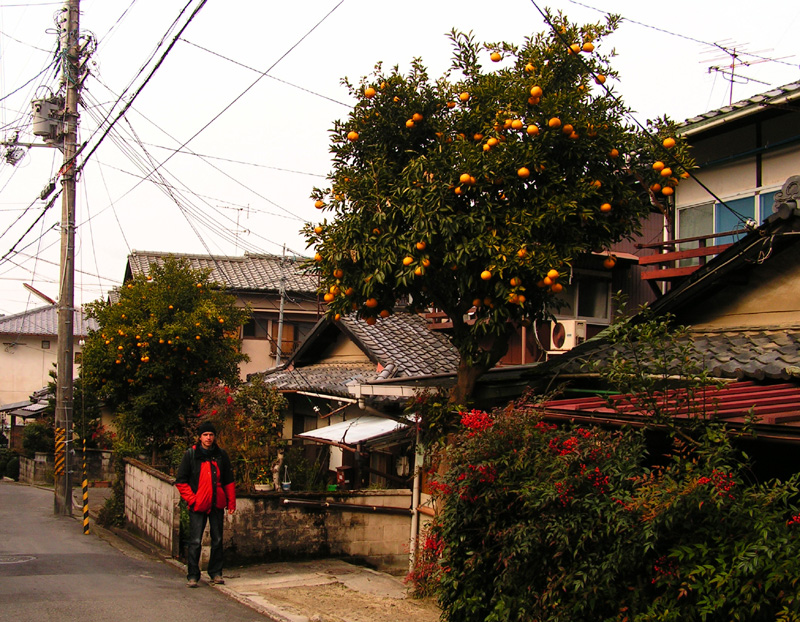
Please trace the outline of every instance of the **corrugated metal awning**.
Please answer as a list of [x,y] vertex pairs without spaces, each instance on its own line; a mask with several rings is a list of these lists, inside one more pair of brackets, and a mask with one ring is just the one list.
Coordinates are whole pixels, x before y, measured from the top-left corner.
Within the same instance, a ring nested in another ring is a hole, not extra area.
[[386,418],[368,415],[364,415],[342,422],[337,423],[311,431],[296,435],[297,437],[321,442],[353,445],[378,438],[408,427],[407,424]]
[[[719,388],[711,386],[696,390],[691,400],[687,399],[687,389],[675,389],[654,395],[661,411],[677,418],[701,417],[728,423],[743,424],[752,412],[756,417],[756,426],[768,426],[779,436],[800,438],[800,386],[788,383],[761,385],[750,382],[734,382]],[[636,395],[619,395],[596,397],[552,400],[543,404],[546,418],[568,419],[578,421],[593,421],[599,423],[633,423],[648,417],[650,410],[647,405],[647,399]]]

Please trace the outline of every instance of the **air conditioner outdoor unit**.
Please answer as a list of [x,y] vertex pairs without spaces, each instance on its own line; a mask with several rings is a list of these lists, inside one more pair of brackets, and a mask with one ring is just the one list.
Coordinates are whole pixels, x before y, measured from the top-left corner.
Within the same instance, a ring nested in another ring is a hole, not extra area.
[[550,331],[550,352],[564,352],[569,350],[586,340],[586,322],[578,320],[560,320],[551,322]]

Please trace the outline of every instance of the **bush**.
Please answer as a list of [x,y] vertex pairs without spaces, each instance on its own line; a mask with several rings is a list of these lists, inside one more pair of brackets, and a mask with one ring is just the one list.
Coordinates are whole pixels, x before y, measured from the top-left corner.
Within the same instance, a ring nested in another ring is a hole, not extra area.
[[473,621],[657,620],[800,620],[800,599],[794,585],[800,569],[800,516],[797,508],[798,478],[747,486],[742,464],[723,429],[711,424],[690,440],[674,439],[673,448],[659,467],[649,468],[643,434],[634,430],[612,431],[587,427],[560,428],[544,422],[533,410],[511,408],[493,415],[477,411],[462,414],[463,430],[445,452],[449,468],[433,485],[444,502],[440,518],[441,560],[432,570],[447,621]]
[[4,448],[0,449],[0,478],[4,477],[6,470],[6,466],[9,461],[14,455],[11,450]]
[[17,481],[19,480],[19,475],[20,465],[18,456],[13,456],[7,463],[5,467],[5,476]]
[[53,427],[44,423],[38,422],[33,422],[26,425],[23,430],[22,439],[22,445],[26,457],[33,458],[36,452],[44,452],[53,453],[55,444],[55,435]]

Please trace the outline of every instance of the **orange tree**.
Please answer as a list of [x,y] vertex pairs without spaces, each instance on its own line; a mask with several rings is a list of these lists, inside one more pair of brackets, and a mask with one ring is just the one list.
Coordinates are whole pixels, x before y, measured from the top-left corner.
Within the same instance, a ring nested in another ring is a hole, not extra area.
[[236,307],[234,297],[209,280],[209,270],[194,271],[186,262],[167,257],[163,265],[152,264],[149,275],[137,275],[123,285],[115,302],[99,301],[88,305],[87,314],[98,321],[99,329],[90,332],[82,351],[81,382],[118,414],[117,427],[130,443],[151,449],[154,457],[170,438],[178,437],[185,425],[185,416],[197,407],[200,385],[213,379],[232,385],[239,383],[238,364],[248,358],[240,352],[238,330],[249,311]]
[[[446,312],[453,323],[452,339],[461,356],[458,383],[450,400],[461,404],[469,397],[475,380],[501,358],[517,323],[545,317],[573,260],[583,253],[607,249],[618,240],[635,234],[643,217],[670,194],[690,165],[684,144],[672,137],[674,127],[664,118],[646,130],[626,121],[628,111],[606,82],[614,73],[607,56],[599,53],[601,39],[616,27],[617,17],[600,24],[576,26],[560,15],[551,17],[553,31],[527,39],[520,47],[506,42],[478,45],[469,34],[451,32],[454,51],[452,70],[433,82],[419,60],[414,60],[407,75],[377,65],[374,74],[355,86],[344,80],[358,101],[349,115],[332,129],[333,166],[328,187],[313,189],[314,205],[332,217],[303,229],[309,245],[316,247],[315,265],[331,318],[356,311],[368,324],[389,313],[400,298],[409,297],[413,309],[434,307]],[[483,56],[500,61],[486,71],[479,62]]]

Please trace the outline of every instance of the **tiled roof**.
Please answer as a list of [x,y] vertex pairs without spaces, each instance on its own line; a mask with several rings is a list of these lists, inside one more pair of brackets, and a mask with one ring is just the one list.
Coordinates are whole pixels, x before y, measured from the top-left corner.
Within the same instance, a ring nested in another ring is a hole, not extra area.
[[342,327],[371,358],[381,363],[384,368],[394,364],[395,369],[391,371],[390,376],[415,376],[445,373],[452,373],[457,370],[459,354],[448,338],[436,331],[429,330],[426,320],[417,314],[403,312],[394,314],[386,318],[378,318],[376,323],[372,326],[352,315],[341,318]]
[[777,103],[787,96],[797,95],[800,91],[800,82],[794,82],[736,102],[724,107],[709,111],[686,120],[681,126],[682,131],[720,120],[727,116],[741,111],[754,112],[764,107]]
[[316,276],[305,273],[301,265],[304,259],[286,258],[274,255],[247,253],[243,256],[234,257],[139,251],[134,250],[128,258],[128,266],[127,270],[129,274],[148,274],[152,263],[162,265],[165,259],[170,256],[187,261],[193,269],[211,269],[211,279],[232,290],[263,291],[279,291],[282,274],[285,278],[285,287],[288,292],[311,294],[316,294],[318,280]]
[[[56,304],[43,307],[12,315],[0,317],[0,334],[15,335],[58,336],[58,308]],[[95,320],[87,318],[80,308],[74,314],[73,335],[78,336],[87,336],[89,330],[96,330],[98,326]]]
[[[739,329],[691,330],[689,336],[696,351],[695,360],[711,372],[713,376],[718,378],[787,380],[791,378],[800,378],[800,327],[779,327],[757,329],[743,328]],[[602,363],[610,359],[614,351],[624,353],[628,350],[623,345],[612,345],[601,339],[588,341],[566,355],[553,359],[541,367],[542,371],[546,369],[552,372],[557,370],[559,374],[580,374],[587,371],[582,361],[589,360]]]
[[376,367],[370,363],[319,363],[295,369],[280,369],[264,373],[264,380],[269,384],[280,390],[301,391],[341,396],[352,398],[346,387],[349,382],[365,382],[376,375]]
[[[402,312],[394,314],[386,318],[378,318],[375,324],[371,326],[354,315],[347,316],[336,322],[323,318],[295,352],[286,369],[268,370],[262,375],[268,383],[285,390],[299,390],[352,397],[345,386],[350,382],[366,383],[377,378],[429,376],[435,374],[456,373],[459,359],[458,352],[446,337],[427,328],[427,323],[420,315]],[[330,343],[321,336],[330,331],[341,331],[363,350],[372,362],[350,363],[333,363],[320,360],[326,346],[319,346],[320,353],[315,352],[315,344]],[[378,372],[378,363],[383,371]]]

